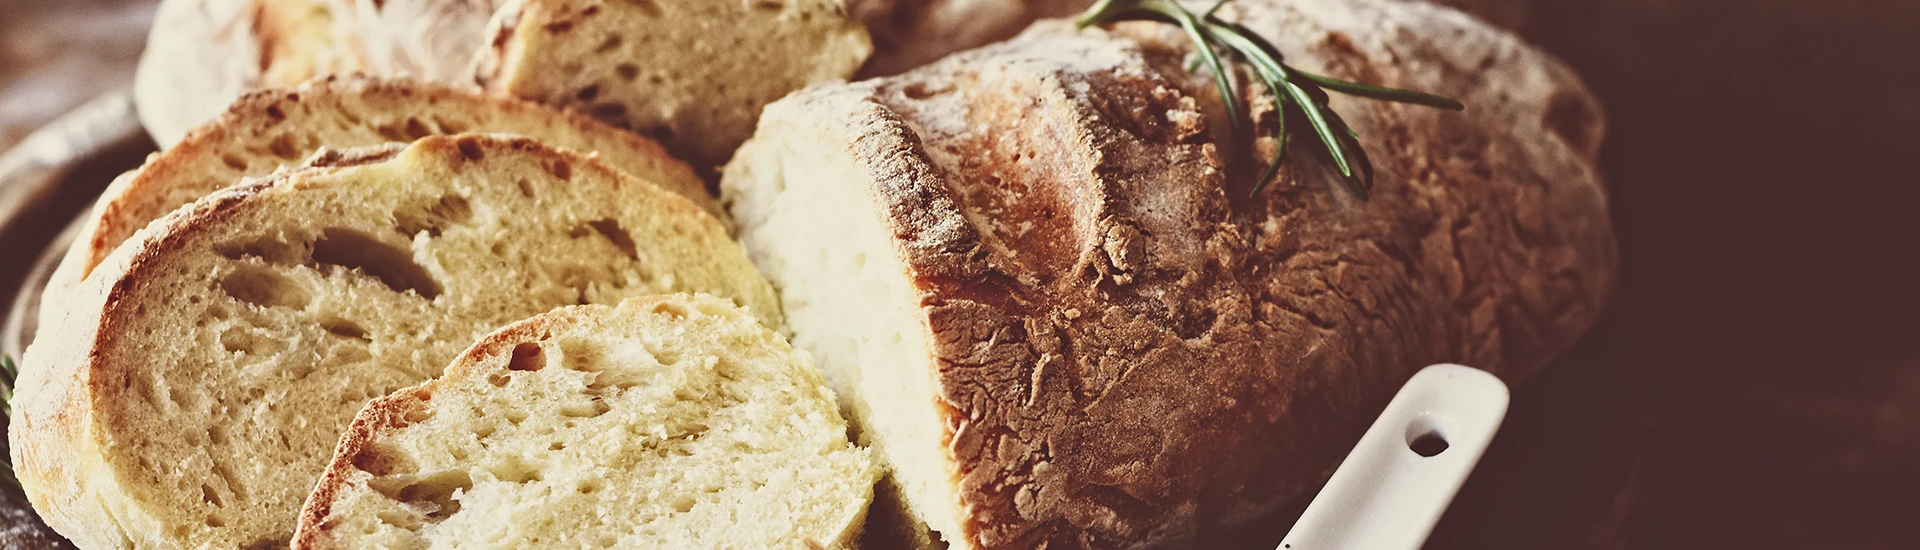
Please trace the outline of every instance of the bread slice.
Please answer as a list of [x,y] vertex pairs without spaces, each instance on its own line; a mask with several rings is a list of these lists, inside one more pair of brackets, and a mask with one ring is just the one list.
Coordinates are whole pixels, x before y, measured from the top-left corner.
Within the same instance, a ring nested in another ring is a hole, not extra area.
[[677,154],[698,165],[722,164],[751,133],[762,106],[810,84],[841,80],[852,74],[872,50],[865,29],[848,18],[840,0],[690,0],[634,2],[621,0],[507,0],[494,17],[490,43],[481,53],[478,80],[485,88],[587,113],[620,126],[657,137]]
[[680,294],[629,299],[616,307],[591,305],[565,308],[504,327],[468,349],[438,379],[371,401],[355,418],[301,513],[293,548],[309,550],[486,546],[500,548],[844,548],[855,542],[878,472],[866,450],[852,446],[832,395],[805,354],[723,299]]
[[555,146],[596,154],[606,164],[686,197],[717,215],[720,207],[688,166],[667,156],[653,141],[585,117],[510,98],[491,97],[428,82],[349,75],[328,75],[289,89],[262,90],[245,95],[215,121],[198,129],[173,148],[149,158],[144,166],[113,181],[93,210],[47,286],[42,322],[51,324],[63,299],[99,262],[135,232],[177,208],[248,177],[263,176],[327,147],[336,149],[414,140],[425,136],[469,132],[494,132],[526,135]]
[[[1358,133],[1379,176],[1369,202],[1339,188],[1308,132],[1299,129],[1282,175],[1260,194],[1249,193],[1257,163],[1228,161],[1249,144],[1234,142],[1212,81],[1183,68],[1193,49],[1178,26],[1147,22],[1080,31],[1063,21],[1042,22],[1012,41],[961,53],[896,77],[810,88],[768,106],[755,135],[726,168],[722,187],[743,244],[779,290],[796,347],[812,351],[860,439],[886,464],[910,511],[953,548],[1056,548],[1213,547],[1203,538],[1253,521],[1321,483],[1406,378],[1425,365],[1453,361],[1488,370],[1517,385],[1566,348],[1598,317],[1613,279],[1617,257],[1595,156],[1603,126],[1597,102],[1573,73],[1547,55],[1469,15],[1426,3],[1377,0],[1241,0],[1225,4],[1218,16],[1261,34],[1304,71],[1452,96],[1469,106],[1461,113],[1334,95],[1330,104]],[[1271,103],[1253,101],[1257,135],[1271,135]]]
[[359,69],[357,56],[350,55],[341,44],[327,0],[163,0],[159,3],[146,48],[135,74],[134,95],[138,118],[162,149],[174,146],[192,129],[218,116],[234,100],[257,88],[294,85],[322,74]]
[[719,221],[687,200],[583,155],[513,136],[428,136],[412,143],[320,155],[305,169],[288,171],[207,197],[136,234],[86,280],[66,314],[29,347],[15,399],[10,441],[21,484],[49,524],[85,548],[254,548],[287,544],[301,504],[325,466],[341,433],[365,401],[434,378],[463,348],[500,326],[565,305],[618,302],[626,297],[667,292],[704,292],[732,299],[771,327],[781,323],[774,295]]

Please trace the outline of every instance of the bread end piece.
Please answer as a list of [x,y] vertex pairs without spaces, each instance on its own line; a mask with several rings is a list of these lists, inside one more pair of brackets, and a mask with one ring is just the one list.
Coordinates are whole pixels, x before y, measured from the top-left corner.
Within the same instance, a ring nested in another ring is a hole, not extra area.
[[849,444],[833,398],[806,356],[740,309],[712,296],[679,294],[632,298],[616,306],[570,306],[501,328],[461,354],[440,378],[372,401],[359,413],[303,509],[293,548],[311,550],[380,547],[409,548],[487,539],[503,546],[572,546],[679,548],[846,548],[856,540],[879,471],[865,450]]

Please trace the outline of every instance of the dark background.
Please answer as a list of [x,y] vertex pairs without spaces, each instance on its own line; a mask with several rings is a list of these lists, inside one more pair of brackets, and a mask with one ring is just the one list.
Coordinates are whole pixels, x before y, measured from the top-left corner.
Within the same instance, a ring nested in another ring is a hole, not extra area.
[[[1435,548],[1920,548],[1920,283],[1920,0],[1449,0],[1511,27],[1575,66],[1604,101],[1611,129],[1603,158],[1623,253],[1621,282],[1606,318],[1578,349],[1517,392],[1508,423],[1428,546]],[[0,147],[77,101],[125,82],[141,40],[127,30],[151,14],[150,0],[0,0]],[[27,261],[35,252],[4,241],[0,262]],[[61,22],[53,25],[24,15],[37,13]]]
[[1577,68],[1607,106],[1611,131],[1603,156],[1623,253],[1622,277],[1609,313],[1582,351],[1518,393],[1504,433],[1431,545],[1466,548],[1920,548],[1920,281],[1920,2],[1901,0],[1536,0],[1509,23]]

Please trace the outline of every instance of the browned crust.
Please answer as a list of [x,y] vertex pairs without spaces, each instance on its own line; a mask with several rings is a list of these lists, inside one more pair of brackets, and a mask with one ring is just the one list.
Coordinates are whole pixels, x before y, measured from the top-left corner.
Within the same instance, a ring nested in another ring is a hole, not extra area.
[[562,307],[503,327],[485,336],[459,355],[440,377],[371,401],[358,413],[347,431],[343,433],[329,464],[302,507],[291,546],[296,549],[319,549],[336,547],[337,543],[329,540],[329,526],[326,522],[340,490],[349,485],[353,471],[365,471],[365,465],[376,463],[383,459],[368,451],[371,443],[410,425],[406,419],[409,413],[423,409],[438,389],[455,379],[487,372],[494,359],[510,354],[516,345],[527,342],[537,342],[559,329],[582,322],[594,315],[602,315],[614,309],[603,304]]
[[[779,106],[848,141],[918,290],[938,367],[939,404],[964,514],[964,546],[987,548],[1098,548],[1190,544],[1229,524],[1248,522],[1323,479],[1401,383],[1422,365],[1463,362],[1518,383],[1572,343],[1596,318],[1612,283],[1617,259],[1602,186],[1593,168],[1600,107],[1571,73],[1512,38],[1452,12],[1409,3],[1324,1],[1233,4],[1223,13],[1259,29],[1313,70],[1366,82],[1428,89],[1461,98],[1472,107],[1465,115],[1339,98],[1334,105],[1359,130],[1381,176],[1372,201],[1363,203],[1333,185],[1300,137],[1279,182],[1248,199],[1243,174],[1231,180],[1210,114],[1209,83],[1178,70],[1186,45],[1178,32],[1154,26],[1121,39],[1055,26],[894,78],[801,93]],[[1484,53],[1476,69],[1423,33],[1467,35],[1446,46]],[[1592,117],[1543,121],[1546,103],[1572,104]],[[939,94],[962,94],[965,114],[929,108]],[[1017,220],[1057,225],[1034,235],[1008,229]],[[1344,35],[1342,17],[1384,26]],[[1117,51],[1121,62],[1087,64]],[[1271,125],[1270,105],[1254,114]]]
[[[312,175],[342,169],[339,165],[292,169],[216,192],[157,221],[152,229],[138,233],[100,265],[114,276],[88,278],[74,295],[79,299],[28,353],[27,360],[34,372],[21,378],[9,439],[15,471],[35,508],[61,533],[77,540],[83,533],[102,546],[116,545],[129,536],[103,506],[94,486],[119,482],[99,476],[118,476],[101,457],[88,455],[105,424],[115,424],[113,404],[124,398],[129,369],[139,368],[143,360],[109,358],[107,353],[138,354],[140,350],[115,350],[114,338],[128,333],[125,326],[147,316],[145,305],[130,300],[142,287],[156,282],[150,273],[205,230],[261,204],[256,198],[284,187],[296,187]],[[517,136],[468,134],[455,136],[427,136],[406,147],[444,156],[468,154],[469,147],[492,148],[531,153],[547,161],[550,170],[563,163],[570,170],[593,171],[616,187],[644,183],[580,153],[549,147],[536,140]],[[335,161],[344,164],[375,163],[390,146],[373,146],[370,152],[345,151]],[[664,201],[660,207],[678,210],[681,215],[701,216],[719,232],[719,223],[690,201]],[[110,471],[86,471],[92,467],[104,467]]]
[[[528,101],[502,96],[483,96],[444,85],[408,79],[389,79],[356,74],[322,76],[291,89],[279,88],[254,91],[239,98],[217,120],[192,131],[174,147],[149,159],[119,192],[97,207],[92,217],[98,226],[81,238],[82,267],[75,278],[83,278],[121,242],[148,223],[152,216],[172,209],[165,204],[177,178],[223,146],[241,140],[258,139],[284,119],[286,110],[303,101],[326,100],[342,96],[398,96],[405,101],[466,103],[477,109],[492,109],[527,118],[550,117],[597,135],[609,136],[640,155],[671,159],[657,142],[577,113],[554,109]],[[685,164],[669,160],[662,164],[676,176],[654,183],[692,200],[713,213],[718,211],[717,203],[706,190],[704,182]]]

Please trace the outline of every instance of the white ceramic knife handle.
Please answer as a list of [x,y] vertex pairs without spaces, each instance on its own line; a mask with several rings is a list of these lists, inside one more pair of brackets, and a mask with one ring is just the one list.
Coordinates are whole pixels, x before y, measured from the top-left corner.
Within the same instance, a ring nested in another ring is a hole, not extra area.
[[1507,387],[1496,377],[1483,371],[1455,364],[1432,365],[1416,373],[1393,399],[1311,503],[1281,544],[1281,550],[1410,550],[1420,548],[1484,452],[1504,418],[1510,398]]

